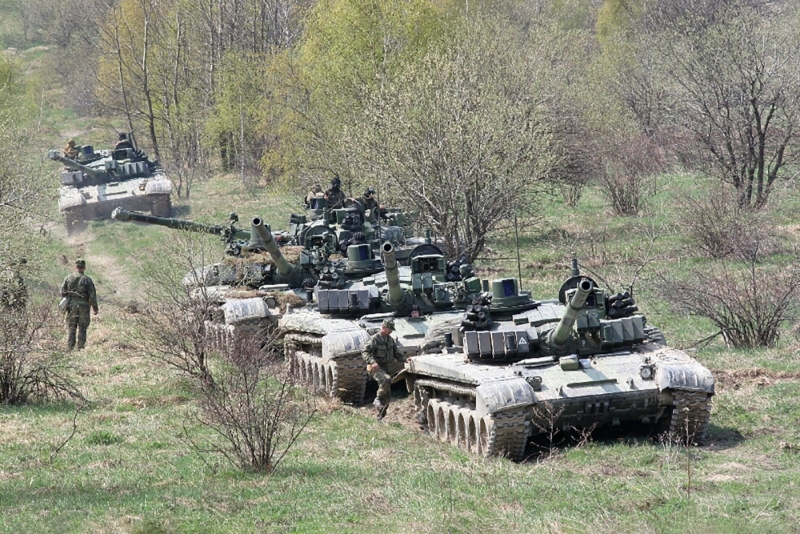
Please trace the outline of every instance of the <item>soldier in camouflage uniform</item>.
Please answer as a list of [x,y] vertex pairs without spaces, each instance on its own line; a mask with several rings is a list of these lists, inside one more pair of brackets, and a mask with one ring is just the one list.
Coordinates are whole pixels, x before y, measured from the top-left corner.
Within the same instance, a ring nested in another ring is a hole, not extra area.
[[330,209],[336,209],[343,208],[346,197],[344,193],[341,189],[341,181],[337,176],[331,180],[330,188],[325,193],[324,197]]
[[389,363],[393,360],[404,361],[399,352],[395,341],[391,335],[395,328],[394,320],[385,318],[379,333],[373,335],[362,351],[362,357],[367,363],[367,370],[371,378],[379,384],[377,395],[373,404],[376,409],[378,420],[382,419],[386,413],[390,402],[392,377],[389,373]]
[[373,222],[377,222],[379,218],[385,218],[386,212],[385,206],[379,205],[375,197],[375,189],[372,187],[368,187],[364,192],[363,196],[358,199],[364,207],[365,209],[370,211],[370,215],[369,219]]
[[85,346],[87,329],[91,322],[89,309],[92,308],[94,315],[98,315],[98,307],[95,287],[91,278],[84,274],[86,265],[84,260],[79,259],[75,262],[76,272],[67,276],[62,284],[61,295],[68,298],[68,302],[65,316],[68,329],[68,350],[72,350],[76,343],[76,329],[77,331],[77,348],[81,351]]

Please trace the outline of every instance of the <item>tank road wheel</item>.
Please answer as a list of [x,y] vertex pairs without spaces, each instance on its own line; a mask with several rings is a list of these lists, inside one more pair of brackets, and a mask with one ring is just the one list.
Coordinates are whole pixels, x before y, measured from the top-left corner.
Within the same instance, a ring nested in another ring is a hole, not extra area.
[[460,409],[459,405],[451,405],[446,413],[446,431],[447,439],[453,446],[458,446],[459,439],[458,427],[457,422]]
[[426,415],[427,417],[429,431],[432,436],[438,439],[437,417],[439,408],[440,401],[437,399],[430,399],[427,405]]
[[344,402],[356,405],[362,404],[364,398],[368,376],[367,376],[365,363],[360,354],[356,355],[337,359],[328,363],[330,367],[330,395],[339,398]]
[[673,399],[673,406],[665,414],[663,423],[666,427],[666,431],[668,439],[676,440],[683,445],[702,444],[705,439],[711,411],[710,395],[704,392],[694,392],[678,390],[672,391]]
[[465,408],[459,408],[456,418],[456,428],[457,436],[456,445],[467,451],[471,451],[472,444],[470,441],[469,427],[471,419],[472,410]]
[[157,195],[152,202],[151,213],[153,216],[162,217],[166,218],[171,217],[172,210],[171,209],[171,200],[170,195]]
[[488,457],[495,454],[495,447],[496,435],[494,429],[494,419],[488,415],[478,420],[478,454],[484,457]]
[[470,412],[469,419],[466,421],[467,425],[467,442],[469,445],[469,452],[478,455],[480,454],[480,439],[479,435],[480,419],[475,412],[471,410]]

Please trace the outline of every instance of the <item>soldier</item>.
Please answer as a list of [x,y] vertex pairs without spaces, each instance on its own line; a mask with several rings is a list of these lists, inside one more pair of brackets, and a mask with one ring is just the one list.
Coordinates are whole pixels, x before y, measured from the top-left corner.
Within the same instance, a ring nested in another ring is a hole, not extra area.
[[118,140],[115,145],[115,150],[120,149],[134,148],[128,136],[128,134],[123,132],[119,134]]
[[63,149],[63,153],[66,158],[74,159],[78,156],[79,152],[75,145],[75,141],[73,139],[69,139],[67,143]]
[[367,363],[367,372],[379,385],[377,395],[373,405],[376,410],[377,419],[381,420],[386,414],[390,402],[392,377],[389,373],[389,365],[392,360],[404,361],[399,352],[395,341],[391,335],[395,328],[394,319],[384,319],[379,333],[373,335],[362,351],[362,357]]
[[312,204],[314,199],[323,197],[322,189],[320,184],[315,184],[307,194],[305,199],[305,203],[307,208],[313,208]]
[[331,180],[330,188],[325,193],[324,197],[330,209],[338,209],[344,207],[344,202],[346,198],[344,193],[341,189],[341,181],[337,176]]
[[77,350],[83,349],[86,341],[86,331],[91,322],[89,308],[93,309],[94,315],[98,315],[98,307],[95,288],[92,279],[84,274],[86,263],[82,258],[75,261],[76,272],[67,276],[62,284],[61,295],[68,298],[65,316],[68,329],[68,350],[72,350],[76,343],[76,328],[77,330]]
[[375,198],[375,189],[369,186],[364,192],[362,197],[359,200],[366,210],[370,211],[370,218],[373,222],[377,221],[379,217],[384,218],[386,211],[384,206],[378,204],[377,200]]

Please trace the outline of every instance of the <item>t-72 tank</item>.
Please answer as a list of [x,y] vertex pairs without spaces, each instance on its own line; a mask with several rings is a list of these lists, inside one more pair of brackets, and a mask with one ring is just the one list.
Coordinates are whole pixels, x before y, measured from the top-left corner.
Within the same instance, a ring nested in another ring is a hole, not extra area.
[[[383,318],[395,316],[397,344],[401,354],[411,356],[445,346],[446,334],[461,323],[462,311],[481,290],[481,281],[474,276],[466,280],[448,281],[444,257],[439,254],[421,254],[410,257],[410,266],[399,266],[392,245],[388,241],[383,246],[385,272],[367,278],[346,288],[328,288],[318,285],[313,292],[317,309],[305,308],[283,316],[278,322],[290,371],[302,385],[325,392],[346,402],[358,404],[363,401],[368,378],[361,352],[371,335],[379,331]],[[394,374],[403,370],[402,363],[389,370]]]
[[92,146],[80,146],[74,160],[53,150],[47,154],[50,159],[63,163],[65,167],[61,175],[61,186],[59,190],[59,211],[63,214],[68,235],[74,230],[76,222],[98,218],[109,218],[113,209],[119,207],[150,212],[154,215],[168,217],[171,213],[171,203],[172,183],[164,174],[158,162],[151,161],[140,151],[130,147],[95,152]]
[[496,291],[488,305],[474,305],[468,310],[462,326],[452,332],[454,344],[438,354],[422,353],[407,363],[406,385],[414,397],[421,420],[433,435],[478,455],[504,455],[519,461],[531,436],[571,428],[591,431],[594,427],[635,421],[649,423],[686,443],[701,443],[707,430],[715,381],[710,371],[683,351],[667,347],[660,332],[647,324],[627,295],[608,296],[589,278],[580,276],[575,261],[572,276],[562,287],[560,300],[536,301],[518,306],[512,313],[495,314],[498,293],[514,296],[513,279],[494,281]]

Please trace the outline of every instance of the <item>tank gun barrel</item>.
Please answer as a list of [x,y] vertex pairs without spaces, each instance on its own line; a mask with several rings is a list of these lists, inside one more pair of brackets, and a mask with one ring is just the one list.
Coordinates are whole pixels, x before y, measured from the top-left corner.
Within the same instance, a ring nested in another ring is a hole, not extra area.
[[573,326],[578,316],[594,286],[592,280],[584,279],[579,282],[576,292],[567,306],[563,316],[557,326],[552,332],[550,339],[551,344],[557,347],[565,345],[569,340],[573,331]]
[[48,155],[49,159],[63,163],[66,166],[74,170],[79,170],[94,178],[102,177],[104,173],[100,171],[81,164],[61,154],[54,150],[49,150]]
[[396,259],[393,245],[389,242],[385,242],[382,246],[385,270],[388,288],[388,293],[387,300],[390,305],[394,306],[398,306],[404,301],[404,294],[400,285],[399,272],[399,266]]
[[280,251],[272,235],[263,224],[263,220],[259,217],[254,217],[251,222],[251,227],[258,235],[262,240],[265,250],[269,253],[277,268],[280,275],[284,277],[291,277],[295,269],[288,261]]
[[[221,225],[210,225],[177,218],[167,218],[148,215],[136,212],[128,211],[118,207],[112,213],[112,218],[121,221],[131,221],[162,226],[174,229],[225,236],[229,229],[229,227]],[[230,238],[234,239],[238,239],[246,241],[250,239],[250,232],[237,229]]]

